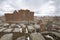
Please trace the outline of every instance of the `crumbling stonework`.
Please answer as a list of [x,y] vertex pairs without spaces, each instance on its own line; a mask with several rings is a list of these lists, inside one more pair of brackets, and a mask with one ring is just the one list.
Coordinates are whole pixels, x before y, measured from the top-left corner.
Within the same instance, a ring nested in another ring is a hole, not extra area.
[[32,12],[29,10],[18,10],[18,13],[16,10],[11,14],[7,13],[6,15],[5,13],[5,18],[7,22],[14,22],[27,21],[33,21],[34,19],[34,12]]

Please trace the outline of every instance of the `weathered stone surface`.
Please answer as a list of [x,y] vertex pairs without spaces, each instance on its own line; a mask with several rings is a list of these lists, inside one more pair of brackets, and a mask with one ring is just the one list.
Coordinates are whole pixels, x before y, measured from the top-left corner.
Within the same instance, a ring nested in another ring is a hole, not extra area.
[[30,35],[31,39],[34,40],[45,40],[43,36],[39,33],[33,33],[31,34]]
[[6,34],[2,36],[0,40],[12,40],[12,38],[13,34]]

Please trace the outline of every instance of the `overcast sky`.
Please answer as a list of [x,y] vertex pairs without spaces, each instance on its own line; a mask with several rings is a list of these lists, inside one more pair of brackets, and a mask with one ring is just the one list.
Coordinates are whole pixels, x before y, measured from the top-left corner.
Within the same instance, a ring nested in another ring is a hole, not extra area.
[[60,16],[60,0],[0,0],[0,16],[3,15],[5,14],[3,13],[13,12],[15,10],[24,9],[28,9],[35,12],[36,13],[33,15],[37,16]]

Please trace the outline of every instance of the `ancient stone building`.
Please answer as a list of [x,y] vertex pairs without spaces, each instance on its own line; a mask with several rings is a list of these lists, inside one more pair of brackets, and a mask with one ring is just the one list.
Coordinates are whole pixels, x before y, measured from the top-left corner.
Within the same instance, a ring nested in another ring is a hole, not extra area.
[[5,16],[6,22],[16,22],[29,21],[33,21],[34,19],[34,12],[33,12],[29,10],[20,10],[16,11],[16,9],[14,12],[10,14],[11,13],[6,13]]

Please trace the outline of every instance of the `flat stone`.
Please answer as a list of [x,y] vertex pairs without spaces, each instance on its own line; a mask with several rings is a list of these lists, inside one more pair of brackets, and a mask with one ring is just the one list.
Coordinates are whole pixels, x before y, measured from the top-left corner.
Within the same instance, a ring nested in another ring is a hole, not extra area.
[[18,28],[16,28],[12,31],[15,32],[20,32],[20,29]]
[[11,32],[12,30],[12,28],[7,29],[3,31],[5,32]]
[[2,36],[0,40],[12,40],[12,38],[13,34],[11,32],[10,34],[6,34]]
[[25,37],[23,36],[16,39],[17,40],[25,40]]
[[4,32],[2,31],[6,29],[6,28],[2,28],[1,27],[0,32]]
[[45,40],[43,36],[39,33],[31,33],[30,36],[32,40]]

